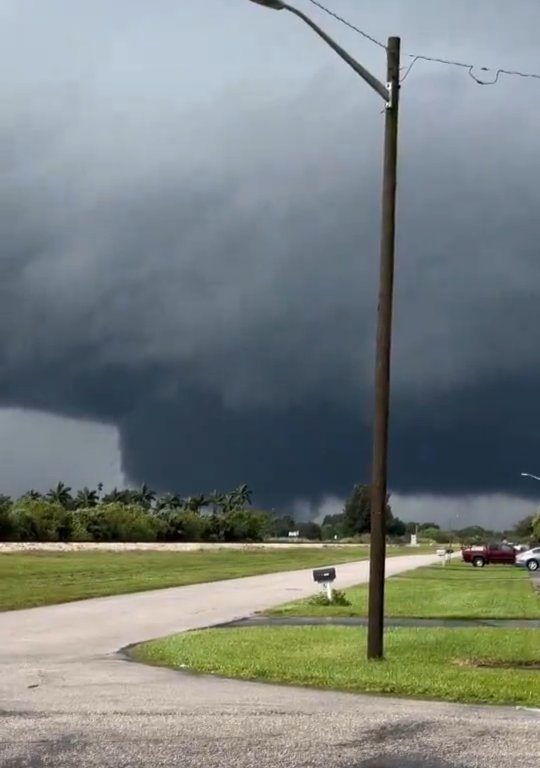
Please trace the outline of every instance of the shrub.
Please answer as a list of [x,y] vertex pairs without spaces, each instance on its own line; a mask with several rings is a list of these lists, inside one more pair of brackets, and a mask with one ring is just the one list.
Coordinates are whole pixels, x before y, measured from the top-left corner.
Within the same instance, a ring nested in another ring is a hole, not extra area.
[[9,541],[16,535],[12,513],[12,505],[11,500],[5,497],[0,497],[0,541]]
[[268,524],[267,516],[247,509],[237,509],[229,512],[220,520],[223,539],[228,542],[243,541],[261,541],[264,537],[265,532]]
[[307,522],[302,522],[298,524],[297,529],[298,529],[300,538],[304,539],[313,540],[321,540],[322,536],[321,528],[318,524],[313,521],[309,521]]
[[181,511],[170,510],[164,512],[160,517],[163,523],[162,538],[169,541],[198,542],[207,540],[209,533],[209,523],[208,518],[203,517],[195,512],[187,510]]
[[86,530],[91,538],[96,541],[129,542],[149,542],[156,541],[162,534],[165,528],[164,522],[157,517],[151,515],[142,507],[135,505],[126,505],[116,502],[95,508],[89,508],[81,510],[76,514],[82,530]]
[[310,604],[314,605],[331,606],[329,605],[350,606],[351,604],[346,595],[342,590],[332,590],[332,599],[330,600],[325,592],[320,592],[309,600]]
[[436,543],[444,543],[448,542],[449,537],[449,533],[441,530],[437,528],[426,528],[420,531],[419,540],[422,541],[433,541]]
[[540,543],[540,514],[532,521],[532,538],[535,543]]
[[41,499],[33,499],[26,497],[15,502],[11,515],[12,527],[12,537],[22,541],[70,541],[78,528],[72,512],[66,509],[61,504]]

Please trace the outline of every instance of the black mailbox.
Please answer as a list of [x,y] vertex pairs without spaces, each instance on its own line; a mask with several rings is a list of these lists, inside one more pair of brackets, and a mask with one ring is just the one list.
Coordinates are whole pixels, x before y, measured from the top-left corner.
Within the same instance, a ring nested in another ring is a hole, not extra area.
[[322,583],[331,582],[336,579],[336,572],[335,568],[326,568],[322,569],[317,569],[313,570],[313,578],[315,582]]

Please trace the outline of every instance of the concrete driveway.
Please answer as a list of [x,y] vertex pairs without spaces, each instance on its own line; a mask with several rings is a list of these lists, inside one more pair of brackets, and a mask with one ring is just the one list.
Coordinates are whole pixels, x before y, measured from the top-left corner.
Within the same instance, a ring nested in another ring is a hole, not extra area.
[[[174,632],[228,621],[296,597],[305,596],[314,591],[310,570],[92,600],[60,606],[0,614],[0,766],[11,768],[75,767],[196,766],[207,768],[239,767],[410,768],[529,766],[535,762],[540,718],[531,712],[448,705],[328,693],[200,677],[142,666],[124,660],[116,651],[127,644]],[[340,587],[367,580],[367,562],[337,566]],[[388,559],[387,572],[393,574],[434,561],[432,556],[411,556]]]

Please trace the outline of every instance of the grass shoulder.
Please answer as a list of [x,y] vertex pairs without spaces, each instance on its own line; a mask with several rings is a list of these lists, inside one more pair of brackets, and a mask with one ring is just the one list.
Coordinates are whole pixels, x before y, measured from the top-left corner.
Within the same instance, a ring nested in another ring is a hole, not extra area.
[[151,642],[133,649],[133,658],[143,662],[227,677],[361,693],[372,693],[470,703],[540,706],[539,670],[521,668],[523,664],[540,664],[540,651],[535,630],[403,629],[386,630],[386,659],[378,663],[365,660],[366,630],[337,627],[288,627],[198,631]]
[[320,549],[302,545],[278,550],[226,550],[183,552],[158,551],[144,552],[96,552],[46,553],[34,552],[0,555],[0,610],[21,609],[82,599],[222,580],[282,571],[304,569],[365,559],[369,556],[367,548],[346,548],[331,547]]
[[[445,566],[435,565],[417,569],[388,579],[385,588],[385,612],[388,617],[475,619],[540,619],[540,597],[534,590],[527,572],[508,566],[490,566],[484,569],[477,569],[457,561]],[[289,603],[268,611],[271,616],[367,616],[368,585],[364,585],[344,590],[350,605],[319,606],[308,600]]]
[[[187,585],[285,571],[320,567],[367,559],[370,553],[366,546],[341,547],[330,544],[321,548],[302,544],[278,549],[224,549],[183,552],[160,551],[102,552],[97,551],[56,553],[35,551],[20,553],[0,554],[0,611],[28,608],[90,598]],[[406,547],[392,547],[388,556],[419,553]]]

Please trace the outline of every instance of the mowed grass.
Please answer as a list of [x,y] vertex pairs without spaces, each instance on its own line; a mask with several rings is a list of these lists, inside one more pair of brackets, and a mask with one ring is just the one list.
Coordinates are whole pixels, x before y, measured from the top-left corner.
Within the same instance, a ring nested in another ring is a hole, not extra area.
[[[388,579],[385,590],[385,614],[389,617],[476,619],[540,619],[540,596],[533,590],[532,582],[527,572],[510,566],[489,566],[479,570],[461,562],[453,562],[445,566],[437,565],[417,569]],[[327,606],[313,605],[307,600],[289,603],[267,612],[272,615],[295,616],[367,616],[368,585],[364,585],[345,590],[351,606]]]
[[340,690],[350,692],[373,693],[461,702],[540,706],[540,671],[509,668],[475,667],[475,663],[540,663],[540,642],[536,630],[462,629],[394,629],[386,631],[386,657],[384,661],[367,661],[365,657],[366,633],[363,629],[336,627],[282,627],[198,631],[144,644],[133,650],[133,656],[139,661],[228,677]]
[[368,548],[332,548],[318,549],[300,546],[279,550],[227,550],[188,552],[95,552],[54,554],[48,553],[0,554],[0,610],[20,609],[81,599],[199,583],[288,570],[319,567],[368,558]]

